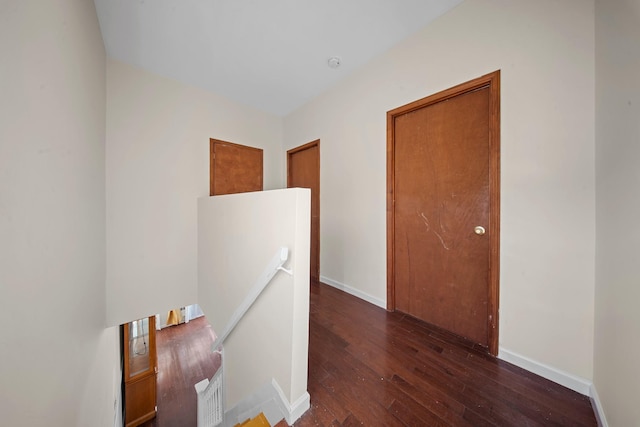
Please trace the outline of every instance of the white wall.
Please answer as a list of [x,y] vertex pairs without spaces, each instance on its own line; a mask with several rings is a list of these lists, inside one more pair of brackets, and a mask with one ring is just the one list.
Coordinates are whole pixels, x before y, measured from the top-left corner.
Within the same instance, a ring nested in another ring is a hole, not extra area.
[[372,301],[386,303],[386,111],[498,69],[502,70],[501,123],[502,164],[500,344],[502,348],[589,380],[592,375],[595,205],[594,172],[594,2],[580,0],[556,1],[468,0],[351,76],[346,81],[285,118],[284,143],[286,149],[321,138],[321,275],[324,280],[344,285]]
[[105,309],[105,113],[106,93],[105,54],[93,1],[63,0],[52,2],[17,0],[2,2],[0,16],[0,228],[0,424],[10,426],[113,426],[119,391],[120,371],[117,328],[104,329]]
[[234,103],[211,93],[170,80],[113,60],[107,60],[107,152],[107,311],[109,325],[115,325],[141,317],[196,302],[197,228],[197,197],[209,195],[209,138],[216,138],[264,149],[264,175],[265,190],[280,187],[283,180],[281,153],[282,119]]
[[637,401],[640,368],[638,364],[640,357],[640,311],[637,306],[640,299],[639,273],[640,259],[640,230],[637,225],[640,214],[640,200],[637,196],[640,185],[640,128],[638,124],[640,115],[640,4],[637,0],[596,0],[596,165],[597,191],[596,278],[594,382],[604,408],[610,426],[628,426],[640,424],[640,407]]
[[201,198],[198,204],[198,281],[198,294],[199,304],[216,332],[222,335],[234,312],[258,280],[281,247],[289,248],[289,259],[284,267],[293,270],[293,277],[279,271],[224,344],[226,400],[228,410],[273,378],[277,381],[291,405],[306,395],[309,322],[309,281],[310,193],[309,189],[287,189]]

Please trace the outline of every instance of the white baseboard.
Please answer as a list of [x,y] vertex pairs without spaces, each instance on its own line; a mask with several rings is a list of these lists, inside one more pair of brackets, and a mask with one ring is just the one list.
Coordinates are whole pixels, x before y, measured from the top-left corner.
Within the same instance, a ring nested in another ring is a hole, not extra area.
[[588,380],[545,364],[539,362],[501,347],[500,346],[498,357],[499,358],[566,387],[584,395],[590,396],[592,382]]
[[590,388],[590,394],[591,402],[593,407],[599,427],[609,427],[605,416],[604,409],[600,400],[594,384],[592,384]]
[[384,309],[386,309],[386,301],[372,296],[366,293],[334,280],[329,278],[325,276],[320,276],[320,282],[324,283],[368,302]]
[[303,415],[310,407],[310,395],[306,392],[292,404],[289,403],[282,390],[274,378],[261,386],[250,395],[246,397],[233,408],[225,412],[224,423],[225,426],[233,426],[246,420],[255,417],[261,412],[265,415],[270,424],[274,425],[284,418],[290,426]]
[[272,386],[279,396],[278,402],[282,405],[281,410],[285,415],[284,417],[288,425],[293,425],[310,407],[310,395],[306,390],[296,401],[291,404],[288,403],[288,401],[278,383],[272,378]]
[[[224,418],[224,426],[229,427],[243,422],[247,419],[253,418],[263,411],[263,407],[268,404],[269,401],[273,400],[274,393],[270,383],[265,383],[256,390],[255,390],[248,396],[246,396],[232,408],[225,411]],[[269,422],[273,421],[268,418]],[[284,415],[279,418],[282,419]]]
[[536,361],[527,357],[500,347],[498,357],[503,360],[571,389],[586,396],[590,397],[591,402],[599,427],[608,427],[603,407],[598,395],[594,384],[588,380]]

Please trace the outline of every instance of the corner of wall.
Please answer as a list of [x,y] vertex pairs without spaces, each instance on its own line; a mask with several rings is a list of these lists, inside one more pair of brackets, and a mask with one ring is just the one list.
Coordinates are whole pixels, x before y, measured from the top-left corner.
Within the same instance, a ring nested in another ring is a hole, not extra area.
[[507,349],[500,347],[499,350],[498,358],[559,384],[586,396],[590,396],[590,392],[592,385],[591,381],[537,361]]
[[379,298],[373,296],[367,293],[355,288],[325,276],[320,275],[320,281],[323,283],[345,292],[363,300],[379,307],[386,310],[386,301]]
[[608,427],[608,424],[605,415],[604,409],[598,394],[596,390],[595,384],[591,384],[589,394],[594,411],[599,427]]

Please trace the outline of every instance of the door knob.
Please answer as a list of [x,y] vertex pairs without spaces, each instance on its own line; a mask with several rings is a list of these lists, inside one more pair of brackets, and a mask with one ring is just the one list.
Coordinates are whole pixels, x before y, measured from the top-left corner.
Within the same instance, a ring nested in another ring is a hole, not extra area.
[[485,228],[481,226],[476,226],[474,229],[475,234],[480,235],[484,235],[485,233]]

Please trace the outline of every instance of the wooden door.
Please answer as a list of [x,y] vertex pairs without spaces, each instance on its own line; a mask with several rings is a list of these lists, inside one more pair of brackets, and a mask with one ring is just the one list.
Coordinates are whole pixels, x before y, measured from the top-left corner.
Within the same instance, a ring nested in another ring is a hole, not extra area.
[[448,330],[488,348],[492,354],[497,354],[499,205],[499,71],[389,112],[388,158],[388,258],[388,304],[390,309],[396,309]]
[[125,391],[125,427],[135,427],[140,425],[156,416],[156,393],[157,361],[155,331],[155,315],[125,324],[123,328],[124,377]]
[[210,196],[263,190],[263,150],[256,148],[214,139],[210,139]]
[[320,251],[320,200],[319,196],[320,188],[320,141],[317,140],[301,146],[287,151],[287,185],[289,188],[294,187],[307,188],[311,188],[311,230],[310,245],[311,243],[310,275],[312,280],[319,281]]

